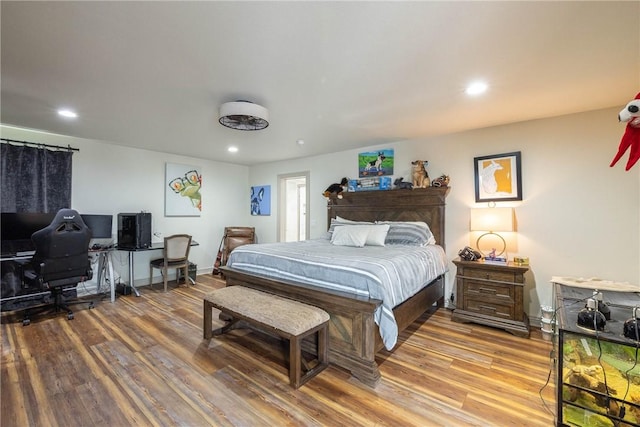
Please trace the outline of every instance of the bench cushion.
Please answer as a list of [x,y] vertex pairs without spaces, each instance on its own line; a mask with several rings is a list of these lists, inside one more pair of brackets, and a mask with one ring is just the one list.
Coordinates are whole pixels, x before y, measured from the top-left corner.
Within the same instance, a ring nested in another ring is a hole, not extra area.
[[328,321],[329,317],[328,313],[321,309],[286,298],[241,286],[230,286],[213,291],[206,295],[204,299],[220,309],[227,309],[243,315],[256,321],[273,327],[294,336],[300,335]]

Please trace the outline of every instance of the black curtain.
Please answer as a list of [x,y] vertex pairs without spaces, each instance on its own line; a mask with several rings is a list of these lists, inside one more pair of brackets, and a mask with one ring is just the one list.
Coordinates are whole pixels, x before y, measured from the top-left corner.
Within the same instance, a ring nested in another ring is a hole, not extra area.
[[1,212],[14,213],[54,213],[63,208],[71,208],[72,151],[67,150],[51,150],[43,148],[36,148],[24,145],[14,145],[7,143],[0,143],[0,164]]

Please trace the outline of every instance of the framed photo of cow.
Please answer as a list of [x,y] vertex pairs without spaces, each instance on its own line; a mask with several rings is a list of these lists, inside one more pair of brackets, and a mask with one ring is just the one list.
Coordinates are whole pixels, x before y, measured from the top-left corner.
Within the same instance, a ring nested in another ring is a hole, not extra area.
[[522,201],[521,152],[513,152],[479,157],[474,157],[475,202]]

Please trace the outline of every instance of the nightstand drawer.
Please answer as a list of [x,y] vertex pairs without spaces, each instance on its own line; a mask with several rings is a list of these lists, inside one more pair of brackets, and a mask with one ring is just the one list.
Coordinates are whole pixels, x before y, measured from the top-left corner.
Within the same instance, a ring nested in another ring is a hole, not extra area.
[[492,269],[492,270],[477,268],[470,268],[466,267],[463,271],[463,276],[465,277],[508,282],[512,283],[516,281],[514,272],[510,271],[501,271],[498,269]]
[[472,280],[464,280],[464,292],[465,298],[471,298],[486,299],[507,304],[512,304],[514,301],[514,293],[515,289],[513,284],[504,284]]
[[465,300],[464,309],[466,311],[508,320],[513,320],[515,317],[514,308],[514,304],[505,304],[507,305],[493,303],[485,300],[479,300],[471,298]]
[[456,259],[452,262],[457,266],[456,283],[457,289],[456,293],[457,301],[452,317],[453,321],[466,322],[473,322],[490,326],[502,328],[518,336],[529,337],[529,320],[523,308],[525,283],[524,275],[528,270],[529,266],[518,266],[511,263],[504,265],[498,265],[477,261],[467,261]]

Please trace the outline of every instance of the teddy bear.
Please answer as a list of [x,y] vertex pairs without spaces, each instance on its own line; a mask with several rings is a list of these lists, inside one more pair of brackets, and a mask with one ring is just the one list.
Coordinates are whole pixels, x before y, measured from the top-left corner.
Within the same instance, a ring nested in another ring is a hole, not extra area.
[[638,93],[634,100],[630,101],[618,115],[619,122],[627,122],[627,126],[619,145],[618,151],[610,164],[612,168],[630,147],[630,154],[625,169],[628,172],[640,158],[640,93]]
[[430,180],[426,170],[426,166],[429,161],[417,160],[411,162],[412,166],[412,180],[413,188],[426,188],[430,186]]
[[450,180],[449,176],[443,174],[439,177],[433,180],[431,185],[434,187],[448,187]]
[[329,198],[331,194],[336,194],[339,199],[343,198],[342,194],[344,190],[344,186],[348,185],[348,180],[345,176],[338,185],[338,183],[334,183],[329,186],[323,193],[324,198]]

